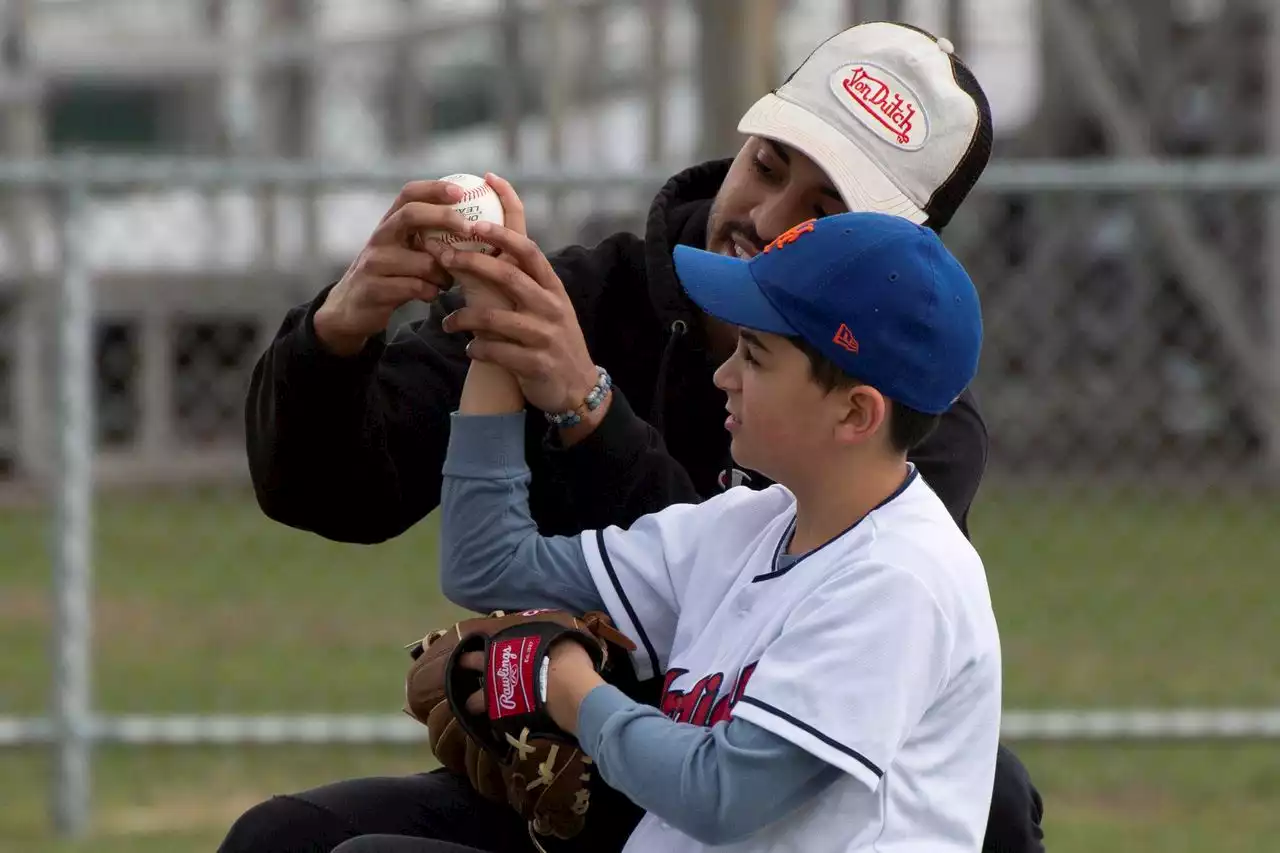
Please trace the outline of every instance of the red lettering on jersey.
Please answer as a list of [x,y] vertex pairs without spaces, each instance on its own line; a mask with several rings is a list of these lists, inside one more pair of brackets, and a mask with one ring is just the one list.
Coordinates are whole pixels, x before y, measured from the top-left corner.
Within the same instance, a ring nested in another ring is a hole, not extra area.
[[673,682],[687,673],[687,669],[674,668],[667,671],[664,677],[664,681],[660,703],[660,708],[664,715],[672,719],[678,719],[685,695],[683,691],[677,691],[672,689]]
[[693,711],[695,706],[706,692],[707,688],[708,678],[704,676],[695,683],[690,690],[681,694],[679,713],[676,719],[680,722],[690,722],[693,718]]
[[744,694],[748,682],[758,665],[754,662],[743,668],[739,675],[733,696],[733,703],[736,704]]
[[707,725],[706,721],[709,717],[712,704],[719,692],[723,679],[723,674],[718,673],[714,675],[703,679],[699,682],[699,690],[694,694],[697,698],[696,703],[690,702],[693,707],[689,720],[700,725]]
[[718,672],[701,678],[687,691],[675,690],[672,685],[675,681],[689,671],[683,669],[671,669],[665,675],[660,707],[664,715],[674,720],[708,727],[731,718],[733,708],[744,694],[749,679],[756,667],[756,663],[752,663],[740,671],[731,694],[718,696],[724,683],[724,674]]
[[711,715],[708,725],[714,725],[719,722],[726,721],[731,718],[733,708],[741,698],[749,680],[756,667],[756,662],[744,667],[739,674],[733,691],[731,695],[723,697],[717,704]]

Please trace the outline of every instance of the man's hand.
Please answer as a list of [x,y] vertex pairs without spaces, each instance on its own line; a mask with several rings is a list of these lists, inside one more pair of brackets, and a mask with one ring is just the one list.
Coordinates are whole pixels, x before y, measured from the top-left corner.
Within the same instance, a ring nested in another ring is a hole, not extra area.
[[[446,317],[442,324],[446,332],[473,332],[476,336],[468,351],[472,360],[495,363],[511,371],[519,381],[527,402],[547,413],[558,413],[578,408],[599,379],[569,297],[549,261],[532,241],[515,230],[477,222],[473,231],[500,248],[502,259],[440,247],[434,254],[448,273],[457,276],[471,276],[501,291],[514,306],[514,310],[491,305],[469,305]],[[604,406],[592,414],[603,414]]]
[[[586,650],[578,642],[558,640],[551,646],[549,654],[550,662],[548,669],[546,710],[558,727],[572,735],[577,736],[578,713],[581,703],[594,688],[606,683],[596,671]],[[485,669],[485,655],[481,652],[467,652],[458,659],[459,666],[484,674]],[[477,690],[466,699],[466,707],[469,712],[480,715],[486,713],[486,702],[483,690]]]
[[[429,230],[441,230],[469,236],[472,226],[451,207],[462,198],[462,190],[450,182],[416,181],[405,185],[367,243],[315,314],[315,332],[326,348],[338,355],[353,355],[362,350],[368,339],[385,329],[393,312],[413,300],[431,301],[454,283],[451,275],[422,244],[420,233]],[[503,201],[505,222],[517,233],[525,232],[524,208],[508,182],[489,173],[486,178]]]

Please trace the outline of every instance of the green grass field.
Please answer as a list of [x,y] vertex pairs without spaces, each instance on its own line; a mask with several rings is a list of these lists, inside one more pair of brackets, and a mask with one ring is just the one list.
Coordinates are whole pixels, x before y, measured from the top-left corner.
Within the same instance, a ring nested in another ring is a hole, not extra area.
[[[96,521],[94,700],[113,712],[252,712],[325,711],[398,712],[407,657],[401,647],[457,613],[437,593],[433,524],[430,520],[394,542],[375,547],[343,546],[266,521],[244,492],[206,491],[102,497]],[[975,537],[986,559],[1005,646],[1007,707],[1280,706],[1280,599],[1273,595],[1280,558],[1275,496],[1177,501],[1003,492],[990,487],[972,515]],[[431,765],[424,747],[103,748],[96,753],[93,838],[78,844],[58,844],[47,829],[48,759],[42,749],[0,752],[0,851],[210,852],[239,811],[268,795],[357,774],[410,772]],[[1280,742],[1180,744],[1015,745],[1046,797],[1048,848],[1055,853],[1147,850],[1234,853],[1273,851],[1280,828]],[[47,703],[50,596],[48,515],[36,510],[0,510],[0,715],[41,713]]]

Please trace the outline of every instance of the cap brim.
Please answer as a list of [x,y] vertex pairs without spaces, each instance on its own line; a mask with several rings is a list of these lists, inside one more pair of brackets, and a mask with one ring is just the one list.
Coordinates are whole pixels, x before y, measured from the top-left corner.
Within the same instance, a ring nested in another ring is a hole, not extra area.
[[729,324],[780,335],[794,336],[798,333],[773,306],[764,295],[751,272],[748,261],[679,244],[672,253],[677,276],[688,295],[705,313]]
[[926,213],[900,190],[864,152],[842,132],[811,112],[771,92],[759,99],[741,119],[738,128],[744,134],[765,137],[795,148],[811,159],[827,174],[851,211],[879,212],[902,217],[922,225],[928,218]]

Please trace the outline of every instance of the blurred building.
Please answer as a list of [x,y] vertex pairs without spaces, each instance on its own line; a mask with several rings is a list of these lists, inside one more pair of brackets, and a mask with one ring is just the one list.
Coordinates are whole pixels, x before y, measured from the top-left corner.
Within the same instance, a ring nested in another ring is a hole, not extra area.
[[[990,92],[1001,159],[1255,155],[1268,150],[1268,80],[1269,5],[1205,0],[1134,4],[1065,0],[1047,11],[1039,0],[719,0],[62,0],[6,0],[4,14],[3,128],[10,157],[29,158],[80,152],[223,158],[302,158],[360,167],[392,160],[415,165],[406,179],[484,168],[664,173],[704,156],[732,154],[732,129],[714,128],[719,85],[764,89],[830,33],[849,22],[885,17],[912,21],[952,38]],[[1191,272],[1225,255],[1243,304],[1263,304],[1271,277],[1259,230],[1267,221],[1265,193],[1219,194],[1156,212],[1138,195],[1026,192],[991,193],[974,200],[948,236],[983,285],[990,326],[982,392],[1006,466],[1105,469],[1113,456],[1143,461],[1226,442],[1234,460],[1256,452],[1268,427],[1236,369],[1253,344],[1215,319],[1215,298]],[[247,371],[285,312],[339,274],[363,243],[396,186],[339,186],[316,193],[172,188],[94,196],[82,240],[96,272],[100,472],[105,480],[243,471],[240,409]],[[50,200],[0,187],[7,210],[0,251],[0,480],[39,480],[48,475],[54,427],[50,395],[59,209]],[[552,245],[591,240],[619,227],[640,228],[654,186],[637,184],[604,194],[530,192],[538,238]],[[739,9],[749,31],[714,39]],[[720,123],[735,115],[742,90],[726,95]]]

